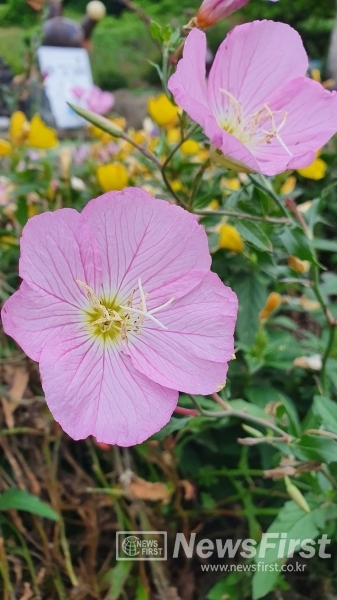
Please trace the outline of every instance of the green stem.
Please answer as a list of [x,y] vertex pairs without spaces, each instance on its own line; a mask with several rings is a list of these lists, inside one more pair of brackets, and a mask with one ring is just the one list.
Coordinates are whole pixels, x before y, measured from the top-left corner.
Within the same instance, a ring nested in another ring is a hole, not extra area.
[[279,208],[284,216],[289,219],[286,209],[272,187],[262,174],[259,174],[260,181],[253,176],[249,175],[251,182],[259,189],[267,194],[275,203]]
[[[293,438],[289,434],[278,427],[266,419],[263,419],[247,413],[246,412],[229,408],[222,411],[212,411],[204,410],[199,404],[195,397],[191,395],[189,395],[193,402],[197,407],[200,413],[204,416],[215,418],[236,418],[256,424],[273,431],[279,434],[283,438],[285,442],[291,441]],[[214,398],[215,394],[212,395]]]
[[166,171],[169,164],[174,156],[181,146],[196,130],[200,126],[196,125],[185,135],[182,135],[180,142],[174,148],[170,153],[166,159],[163,164],[160,164],[160,169],[163,181],[170,192],[175,199],[178,205],[186,208],[185,204],[173,189],[168,179]]
[[277,218],[264,216],[252,215],[248,213],[243,213],[241,212],[222,209],[218,210],[193,210],[194,214],[205,216],[211,215],[222,216],[220,215],[228,216],[240,219],[248,219],[252,221],[259,221],[271,223],[276,224],[290,224],[292,221],[288,218]]

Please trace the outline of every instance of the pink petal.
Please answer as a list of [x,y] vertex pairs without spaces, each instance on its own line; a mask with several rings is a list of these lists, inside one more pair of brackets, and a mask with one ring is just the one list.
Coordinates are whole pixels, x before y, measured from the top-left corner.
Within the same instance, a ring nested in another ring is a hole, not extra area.
[[229,97],[220,90],[223,89],[231,93],[241,104],[244,115],[249,115],[270,101],[273,96],[295,78],[305,75],[308,65],[308,60],[301,38],[297,32],[288,25],[271,21],[257,21],[239,26],[231,31],[221,45],[217,53],[210,72],[208,89],[209,93],[209,105],[218,119],[222,117],[226,109],[230,104]]
[[189,393],[208,394],[213,392],[224,385],[227,369],[227,362],[231,359],[234,352],[234,340],[233,336],[237,313],[237,298],[230,288],[225,287],[215,273],[209,273],[199,286],[155,315],[168,329],[160,329],[148,321],[139,335],[132,336],[125,350],[131,357],[134,366],[151,379],[165,386]]
[[96,113],[101,115],[105,114],[109,112],[113,106],[115,100],[113,95],[109,92],[103,92],[98,86],[93,86],[90,90],[86,102],[88,109]]
[[138,286],[139,277],[145,291],[151,294],[151,308],[155,303],[165,302],[173,296],[180,297],[198,285],[208,272],[211,261],[206,234],[203,227],[199,225],[195,217],[183,209],[165,202],[157,200],[142,190],[135,188],[127,188],[121,192],[110,192],[90,202],[84,209],[82,213],[91,225],[101,249],[103,264],[103,288],[107,297],[113,297],[118,291],[118,297],[124,302]]
[[36,361],[40,359],[41,352],[46,343],[56,337],[64,334],[69,327],[81,322],[81,312],[70,304],[59,299],[52,295],[45,292],[32,284],[22,283],[20,289],[11,296],[4,304],[1,315],[4,329],[7,334],[13,338],[30,358]]
[[24,228],[21,240],[21,256],[19,266],[19,274],[26,282],[34,284],[44,292],[75,306],[82,306],[86,298],[76,282],[76,279],[83,281],[92,288],[99,292],[101,276],[101,261],[99,249],[91,230],[83,217],[73,209],[62,209],[53,213],[44,213],[30,219]]
[[178,63],[176,72],[172,75],[168,82],[168,88],[172,93],[177,104],[185,110],[192,119],[204,127],[205,121],[211,114],[208,104],[206,82],[206,50],[207,46],[206,37],[204,33],[197,29],[193,29],[189,34],[185,42],[183,54],[183,58]]
[[86,91],[85,88],[84,88],[80,86],[75,86],[75,87],[71,89],[71,91],[76,98],[81,99],[83,95],[84,95]]
[[41,356],[40,369],[47,403],[54,417],[71,437],[76,440],[85,438],[91,435],[95,436],[98,442],[128,446],[140,443],[159,430],[168,422],[177,404],[178,393],[160,386],[135,370],[129,358],[121,355],[115,346],[104,347],[100,342],[90,339],[85,332],[65,337],[55,344],[46,344]]

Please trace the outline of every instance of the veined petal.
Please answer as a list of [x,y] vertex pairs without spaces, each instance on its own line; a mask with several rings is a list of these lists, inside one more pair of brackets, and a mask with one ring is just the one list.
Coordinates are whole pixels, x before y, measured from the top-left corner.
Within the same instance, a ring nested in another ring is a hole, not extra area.
[[43,292],[50,294],[75,306],[83,306],[86,301],[83,293],[76,282],[77,279],[83,281],[92,288],[98,291],[101,278],[101,261],[99,248],[91,230],[83,217],[76,211],[72,209],[64,209],[51,213],[44,213],[30,219],[24,228],[21,240],[21,256],[19,266],[19,274],[26,282],[35,284]]
[[209,107],[219,120],[230,105],[230,97],[220,90],[225,90],[240,102],[244,115],[249,115],[260,108],[293,79],[305,75],[308,65],[308,59],[301,38],[298,33],[287,24],[264,20],[245,24],[233,29],[227,36],[219,48],[210,72],[208,88]]
[[234,352],[234,330],[237,313],[237,298],[230,288],[225,287],[214,273],[209,273],[199,286],[182,298],[174,302],[156,315],[168,329],[160,329],[148,321],[148,326],[143,326],[140,335],[134,334],[124,349],[130,356],[134,366],[151,379],[165,386],[191,393],[209,394],[215,391],[224,384],[227,371],[227,364]]
[[72,305],[44,291],[32,284],[27,284],[24,280],[19,289],[5,303],[2,309],[1,315],[4,329],[7,335],[11,336],[31,359],[36,361],[40,359],[41,351],[46,343],[66,332],[70,326],[72,327],[81,321],[81,312]]
[[40,369],[47,403],[54,417],[71,437],[77,440],[93,435],[100,442],[128,446],[140,443],[159,430],[168,422],[177,403],[178,395],[176,391],[167,389],[155,383],[134,369],[128,356],[122,356],[112,345],[108,348],[83,334],[79,334],[61,338],[57,344],[46,344],[41,356]]
[[167,301],[173,296],[178,297],[182,296],[195,287],[207,274],[211,261],[206,234],[193,215],[176,206],[155,199],[145,192],[136,188],[127,188],[121,192],[108,193],[90,202],[85,208],[82,213],[88,221],[100,246],[103,264],[103,290],[108,295],[116,291],[122,300],[128,298],[137,285],[139,277],[145,291],[151,293],[151,307],[159,303]]
[[183,54],[183,58],[178,63],[176,72],[172,75],[168,82],[168,88],[171,92],[177,104],[183,108],[191,118],[202,126],[205,124],[205,120],[211,113],[208,104],[206,81],[206,50],[207,48],[206,35],[198,29],[193,29],[189,34],[185,42]]

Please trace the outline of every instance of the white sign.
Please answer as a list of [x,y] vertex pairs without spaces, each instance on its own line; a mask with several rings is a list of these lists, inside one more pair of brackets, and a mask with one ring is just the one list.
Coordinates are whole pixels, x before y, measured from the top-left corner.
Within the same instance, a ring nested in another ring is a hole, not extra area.
[[62,129],[75,128],[85,125],[85,121],[78,116],[67,104],[67,102],[79,104],[78,99],[72,90],[75,88],[81,88],[88,90],[93,86],[93,82],[90,64],[88,54],[85,49],[79,48],[70,48],[42,46],[38,49],[38,59],[41,72],[44,78],[44,86],[57,127]]

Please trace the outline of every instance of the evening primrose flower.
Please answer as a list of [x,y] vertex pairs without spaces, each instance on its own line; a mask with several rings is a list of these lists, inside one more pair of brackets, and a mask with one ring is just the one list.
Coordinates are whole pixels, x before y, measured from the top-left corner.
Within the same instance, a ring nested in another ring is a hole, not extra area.
[[257,21],[235,27],[228,35],[217,52],[207,83],[205,74],[206,34],[195,28],[189,34],[185,43],[183,56],[167,85],[178,105],[184,109],[194,121],[201,125],[214,148],[213,156],[225,166],[248,172],[260,172],[271,176],[289,169],[301,169],[311,164],[318,149],[324,145],[337,131],[337,94],[326,90],[318,83],[304,76],[308,67],[308,59],[299,34],[288,25],[271,21]]
[[214,25],[235,11],[241,8],[248,3],[248,0],[204,0],[199,9],[196,18],[196,26],[203,29]]
[[129,181],[129,177],[128,172],[126,168],[123,164],[119,163],[111,163],[107,164],[98,166],[96,172],[98,181],[102,189],[106,192],[115,190],[119,191],[123,189],[128,185]]
[[209,394],[224,387],[228,365],[234,351],[233,334],[237,311],[237,297],[210,269],[211,262],[206,233],[193,215],[176,206],[153,198],[141,189],[129,188],[121,192],[106,194],[88,203],[80,215],[75,209],[63,209],[39,215],[29,220],[23,231],[21,242],[20,275],[23,281],[19,290],[6,301],[1,313],[5,332],[14,338],[30,358],[40,363],[41,380],[47,403],[56,420],[71,437],[78,440],[93,434],[99,442],[128,446],[142,442],[168,422],[177,404],[178,391],[194,394]]
[[148,110],[149,114],[154,121],[160,126],[167,126],[174,123],[177,119],[179,109],[169,100],[165,94],[161,94],[156,97],[149,98],[148,103]]

